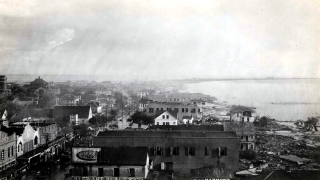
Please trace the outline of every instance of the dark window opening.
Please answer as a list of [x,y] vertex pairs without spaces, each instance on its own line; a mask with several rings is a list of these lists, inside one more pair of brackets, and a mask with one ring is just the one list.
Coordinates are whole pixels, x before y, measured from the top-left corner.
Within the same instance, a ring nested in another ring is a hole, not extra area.
[[119,168],[114,168],[114,177],[119,177],[120,175],[120,173]]
[[167,162],[165,168],[166,166],[166,170],[173,170],[173,163],[171,162]]
[[134,168],[130,168],[130,177],[135,177],[135,169]]
[[219,150],[219,156],[227,156],[227,147],[220,147]]
[[209,147],[205,147],[205,156],[208,156],[209,154]]
[[84,167],[83,170],[83,176],[88,176],[88,171],[86,167]]
[[103,172],[103,168],[98,168],[98,175],[99,177],[103,177],[104,176]]

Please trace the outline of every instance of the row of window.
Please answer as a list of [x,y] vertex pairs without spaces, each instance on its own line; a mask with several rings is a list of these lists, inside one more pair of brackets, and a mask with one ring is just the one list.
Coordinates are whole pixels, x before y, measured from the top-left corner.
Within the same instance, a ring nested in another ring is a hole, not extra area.
[[248,142],[249,138],[250,137],[252,139],[254,139],[254,136],[252,134],[251,136],[245,136],[246,137],[242,136],[241,135],[241,140],[246,139]]
[[[120,169],[118,168],[113,168],[113,176],[116,177],[120,177]],[[99,177],[103,177],[104,175],[104,169],[102,168],[98,168],[98,175]],[[129,171],[129,175],[130,173],[129,177],[135,177],[135,170],[134,168],[130,168]],[[83,168],[83,176],[88,176],[88,170],[85,166],[85,168]]]
[[[161,122],[157,122],[157,125],[170,125],[170,122],[162,122],[162,124],[159,123]],[[176,122],[172,122],[173,125],[176,125]]]
[[[10,146],[12,147],[8,147],[7,152],[8,158],[12,157],[13,155],[14,157],[14,146]],[[2,149],[1,152],[1,158],[0,156],[1,160],[3,160],[5,159],[5,149]]]
[[[179,114],[179,108],[167,108],[168,112],[170,110],[177,111]],[[181,108],[181,112],[184,113],[184,112],[188,113],[189,109],[189,108]],[[196,111],[196,108],[190,108],[190,111],[192,113],[196,113],[197,109]],[[154,108],[149,108],[149,113],[154,113]],[[157,111],[161,110],[162,111],[165,109],[161,108],[156,108]],[[201,111],[202,110],[198,109],[198,113],[201,113]]]
[[[227,156],[227,147],[220,147],[216,149],[212,149],[211,152],[212,157],[221,156]],[[167,157],[168,156],[174,156],[172,155],[178,156],[179,154],[179,147],[170,147],[165,149]],[[155,147],[151,148],[151,153],[154,155],[164,155],[164,151],[163,147],[159,146],[161,147]],[[196,154],[196,152],[195,147],[185,147],[185,156],[195,156]],[[209,156],[210,154],[210,149],[209,147],[205,147],[204,150],[204,154],[205,156]]]

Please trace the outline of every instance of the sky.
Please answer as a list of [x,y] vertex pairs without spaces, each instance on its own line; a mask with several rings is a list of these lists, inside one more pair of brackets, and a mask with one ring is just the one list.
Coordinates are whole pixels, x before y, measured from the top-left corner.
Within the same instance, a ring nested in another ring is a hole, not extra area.
[[320,78],[320,1],[310,0],[306,1],[296,0],[245,0],[241,1],[227,0],[204,1],[184,0],[157,1],[147,0],[138,1],[116,0],[101,1],[97,0],[57,0],[53,1],[43,0],[0,0],[0,7],[0,74],[78,75],[111,76],[115,79],[150,80],[192,78],[260,78],[272,76],[277,77],[297,77]]

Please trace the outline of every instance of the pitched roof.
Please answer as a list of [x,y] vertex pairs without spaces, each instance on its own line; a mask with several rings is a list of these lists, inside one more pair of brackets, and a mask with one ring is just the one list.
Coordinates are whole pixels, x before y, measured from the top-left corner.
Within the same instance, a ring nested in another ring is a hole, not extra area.
[[86,105],[88,106],[95,107],[99,107],[99,102],[97,102],[91,101],[91,102]]
[[150,102],[151,101],[153,100],[145,99],[141,99],[139,102],[139,103],[144,104],[146,104]]
[[122,147],[118,148],[112,147],[108,147],[106,148],[102,148],[100,153],[99,160],[98,160],[101,164],[112,165],[138,165],[145,166],[147,162],[148,147]]
[[229,111],[234,112],[241,112],[248,111],[253,112],[255,111],[251,108],[243,106],[236,106],[234,107]]
[[182,119],[192,119],[192,117],[190,116],[183,116]]
[[91,94],[84,94],[86,95],[82,95],[81,98],[82,102],[86,104],[92,101],[95,101],[96,100],[96,96]]
[[171,115],[176,118],[178,117],[177,114],[178,116],[178,111],[170,110],[156,110],[155,115],[156,118],[163,114],[165,112],[167,112]]
[[96,97],[99,99],[109,98],[108,97],[108,96],[104,94],[101,94]]
[[52,116],[53,109],[30,109],[28,110],[29,112],[31,117],[35,118],[40,117],[44,117],[51,118]]
[[77,96],[75,96],[71,94],[67,94],[63,96],[59,99],[66,100],[73,100],[77,99]]
[[91,107],[89,106],[55,106],[54,110],[53,111],[53,117],[55,118],[60,116],[64,117],[69,116],[72,114],[78,114],[78,117],[81,118],[89,118],[89,114]]
[[114,101],[112,101],[104,99],[100,99],[97,101],[101,104],[110,104],[108,105],[113,104],[114,104]]

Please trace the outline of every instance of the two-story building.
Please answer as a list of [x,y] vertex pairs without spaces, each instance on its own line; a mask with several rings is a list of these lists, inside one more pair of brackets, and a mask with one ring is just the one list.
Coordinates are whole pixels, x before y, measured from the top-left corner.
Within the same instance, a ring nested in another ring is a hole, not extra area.
[[165,172],[171,176],[189,178],[191,177],[191,172],[195,169],[210,166],[220,169],[222,168],[226,176],[216,176],[222,178],[232,178],[234,172],[238,171],[239,154],[239,150],[238,138],[234,132],[195,130],[173,130],[149,129],[147,130],[135,130],[117,131],[119,130],[99,132],[97,136],[93,137],[93,146],[108,147],[142,147],[144,146],[149,148],[150,159],[154,162],[153,167],[154,174]]
[[14,172],[14,167],[16,163],[16,155],[17,157],[16,150],[16,146],[17,138],[15,132],[11,131],[5,125],[1,125],[0,123],[0,179],[5,178],[3,179],[10,178]]
[[256,117],[255,112],[252,108],[241,106],[234,106],[230,111],[230,121],[245,122],[254,122],[254,121]]
[[255,148],[255,140],[256,132],[253,123],[245,123],[235,121],[231,122],[228,122],[224,123],[224,129],[227,131],[235,131],[239,139],[239,150],[254,150]]
[[76,96],[71,94],[67,94],[61,97],[60,98],[60,105],[65,106],[78,106],[80,102],[81,98],[81,96]]
[[183,115],[184,116],[191,116],[195,119],[202,119],[202,108],[192,104],[178,103],[162,103],[152,102],[154,103],[149,103],[146,107],[146,115],[155,117],[157,111],[162,111],[166,110],[171,111],[176,111],[177,113],[177,117],[178,121],[182,122]]
[[[53,118],[57,118],[59,117],[66,118],[64,117],[70,118],[73,120],[77,121],[77,124],[83,124],[81,123],[88,124],[89,119],[92,118],[92,111],[90,106],[55,106],[55,107],[53,110]],[[74,119],[75,118],[77,119]]]
[[155,125],[178,125],[177,114],[177,112],[175,111],[164,111],[164,112],[162,111],[161,113],[160,111],[155,119]]
[[149,157],[148,153],[149,151],[147,147],[98,147],[72,147],[72,163],[74,167],[72,171],[73,179],[81,178],[85,177],[89,178],[101,178],[108,179],[119,178],[136,180],[145,179],[149,174],[150,165],[149,162]]

